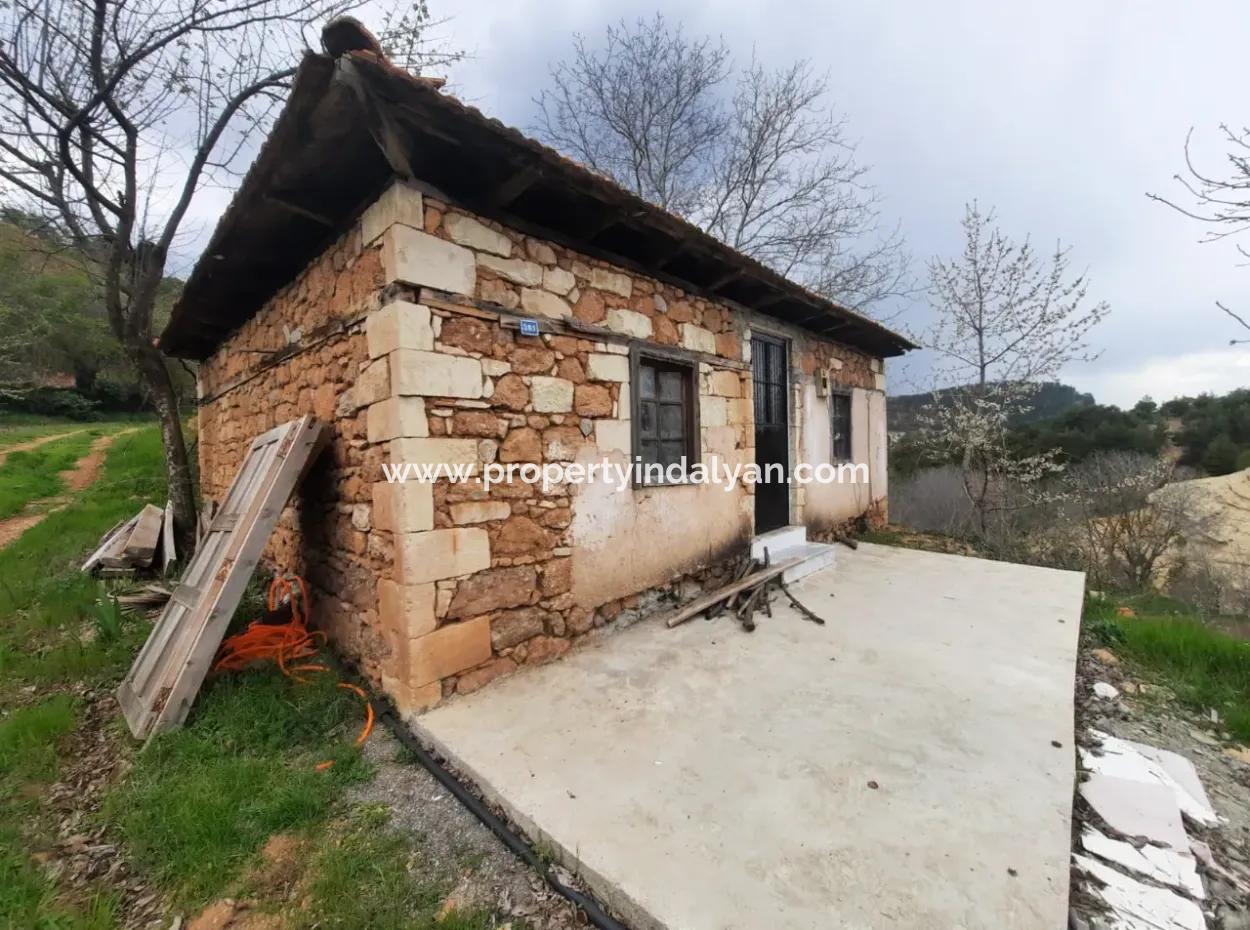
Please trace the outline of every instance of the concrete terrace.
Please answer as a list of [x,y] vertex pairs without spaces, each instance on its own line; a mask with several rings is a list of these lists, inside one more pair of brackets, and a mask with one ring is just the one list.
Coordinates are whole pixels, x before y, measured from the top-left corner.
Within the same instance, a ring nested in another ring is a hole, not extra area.
[[534,836],[548,844],[634,927],[676,930],[813,927],[1020,930],[1065,926],[1073,778],[1073,680],[1083,582],[1081,574],[865,544],[791,589],[829,622],[822,628],[781,606],[750,635],[728,619],[697,620],[671,631],[651,620],[419,717],[416,728]]

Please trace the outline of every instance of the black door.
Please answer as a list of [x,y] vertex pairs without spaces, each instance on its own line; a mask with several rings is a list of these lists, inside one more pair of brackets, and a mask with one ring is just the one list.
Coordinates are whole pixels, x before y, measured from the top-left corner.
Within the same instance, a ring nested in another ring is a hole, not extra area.
[[755,459],[760,471],[760,483],[756,484],[755,503],[755,525],[757,534],[787,525],[789,518],[788,458],[788,386],[786,345],[784,341],[755,334],[751,342],[754,394],[755,441]]

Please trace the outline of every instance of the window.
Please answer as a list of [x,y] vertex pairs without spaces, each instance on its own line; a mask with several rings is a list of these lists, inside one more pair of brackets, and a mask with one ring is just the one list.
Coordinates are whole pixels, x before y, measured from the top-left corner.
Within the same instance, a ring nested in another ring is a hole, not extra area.
[[654,467],[648,477],[645,466],[658,465],[666,469],[671,465],[680,464],[683,458],[688,466],[698,461],[699,452],[695,379],[697,370],[693,364],[661,356],[655,356],[635,351],[632,357],[633,441],[635,458],[641,460],[647,484],[657,483]]
[[830,393],[831,432],[832,436],[832,458],[834,462],[846,462],[851,460],[852,456],[851,414],[852,398],[849,393]]

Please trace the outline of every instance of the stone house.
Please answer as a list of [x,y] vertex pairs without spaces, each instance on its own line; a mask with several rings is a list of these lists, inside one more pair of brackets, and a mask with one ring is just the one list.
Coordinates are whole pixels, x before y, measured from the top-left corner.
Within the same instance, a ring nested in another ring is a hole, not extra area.
[[[903,336],[798,286],[696,229],[372,54],[356,50],[336,58],[310,53],[299,69],[289,100],[191,275],[160,343],[170,355],[199,360],[199,462],[204,496],[220,500],[253,436],[309,411],[333,426],[333,440],[289,505],[265,553],[268,564],[301,573],[313,586],[315,620],[407,714],[529,664],[557,657],[598,628],[629,621],[666,594],[722,579],[728,562],[767,529],[776,548],[826,537],[851,520],[883,520],[886,506],[885,360],[913,347]],[[721,487],[687,482],[539,486],[529,482],[386,481],[383,464],[488,464],[665,461],[682,457],[735,464],[864,462],[866,483]]]

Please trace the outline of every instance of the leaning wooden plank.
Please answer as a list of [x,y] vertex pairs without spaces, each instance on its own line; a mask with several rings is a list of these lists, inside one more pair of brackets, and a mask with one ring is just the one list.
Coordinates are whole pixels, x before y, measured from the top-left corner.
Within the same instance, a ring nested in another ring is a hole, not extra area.
[[138,516],[137,522],[123,550],[123,556],[134,565],[145,567],[151,564],[160,540],[161,526],[164,512],[162,508],[152,504],[147,504]]
[[101,560],[106,554],[111,554],[112,547],[117,546],[117,554],[120,555],[120,551],[138,519],[137,515],[118,524],[103,537],[97,549],[88,556],[80,569],[84,572],[89,573],[99,565]]
[[666,626],[671,628],[681,624],[710,608],[726,598],[755,586],[778,575],[803,561],[802,557],[793,557],[762,570],[751,574],[737,581],[699,598],[679,610],[666,619]]
[[197,520],[197,541],[204,538],[207,533],[216,512],[214,500],[208,499],[204,503]]
[[143,511],[141,511],[130,520],[114,538],[100,556],[98,563],[101,568],[114,569],[133,569],[134,565],[125,555],[125,549]]
[[288,499],[319,450],[327,434],[323,425],[308,415],[255,438],[217,514],[116,695],[131,730],[140,739],[180,726],[201,686],[232,615]]
[[164,510],[161,540],[162,562],[162,571],[167,572],[171,564],[176,558],[176,549],[172,500],[168,500]]

